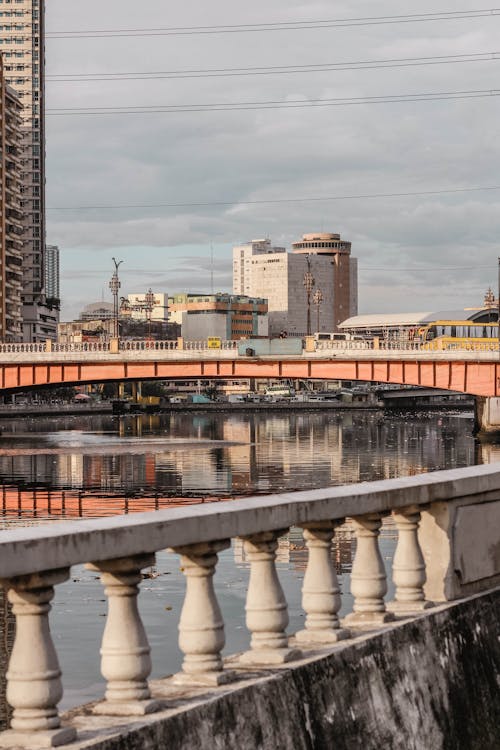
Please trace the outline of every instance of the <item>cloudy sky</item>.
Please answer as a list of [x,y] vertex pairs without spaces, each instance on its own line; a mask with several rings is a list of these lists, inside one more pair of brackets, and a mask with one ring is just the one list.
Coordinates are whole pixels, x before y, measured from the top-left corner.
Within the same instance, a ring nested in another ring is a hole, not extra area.
[[[121,261],[122,292],[163,291],[211,291],[211,251],[215,291],[231,289],[231,251],[232,245],[263,236],[288,246],[306,231],[335,231],[353,242],[353,253],[359,260],[359,312],[441,309],[480,303],[488,284],[496,288],[500,230],[500,189],[468,190],[500,186],[500,96],[471,93],[450,99],[450,92],[500,92],[500,15],[472,17],[471,12],[489,8],[483,0],[412,0],[356,0],[336,1],[256,0],[246,4],[225,0],[171,2],[126,0],[50,0],[47,4],[47,169],[48,241],[61,247],[63,319],[73,318],[86,303],[109,297],[108,282],[113,269],[112,256]],[[415,20],[395,16],[466,12],[463,18]],[[419,101],[367,103],[367,98],[424,95]],[[347,104],[337,101],[356,98],[362,102]],[[275,30],[262,30],[262,25],[275,23]],[[377,17],[377,23],[352,20]],[[283,28],[285,22],[296,22],[297,28]],[[227,111],[227,105],[239,105],[239,111]]]

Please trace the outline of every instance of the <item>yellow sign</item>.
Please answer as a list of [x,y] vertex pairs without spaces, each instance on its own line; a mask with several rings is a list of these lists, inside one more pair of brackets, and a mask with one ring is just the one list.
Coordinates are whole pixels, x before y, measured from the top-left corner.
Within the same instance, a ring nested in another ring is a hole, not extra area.
[[221,349],[221,338],[217,337],[208,337],[207,342],[207,344],[208,348],[213,349]]

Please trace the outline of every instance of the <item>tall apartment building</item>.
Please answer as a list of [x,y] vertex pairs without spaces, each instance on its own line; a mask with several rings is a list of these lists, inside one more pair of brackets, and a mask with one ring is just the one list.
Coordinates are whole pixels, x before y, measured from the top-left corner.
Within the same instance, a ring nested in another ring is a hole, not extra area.
[[58,310],[45,304],[45,163],[44,104],[44,0],[0,0],[0,49],[3,54],[6,80],[17,92],[21,101],[22,133],[21,180],[23,184],[22,192],[23,288],[22,296],[23,338],[27,341],[39,341],[56,337]]
[[[263,297],[268,300],[269,316],[269,332],[272,337],[284,331],[291,336],[304,336],[307,332],[308,307],[304,277],[306,273],[311,273],[315,283],[312,289],[310,311],[311,331],[335,331],[343,320],[357,313],[357,260],[350,257],[351,244],[341,239],[337,233],[305,234],[302,240],[293,244],[293,253],[288,253],[285,248],[272,246],[269,239],[255,240],[247,244],[233,248],[233,293]],[[318,307],[313,301],[314,291],[321,291],[322,300]]]
[[44,272],[45,278],[45,292],[47,304],[59,308],[60,302],[60,258],[59,247],[54,245],[46,245],[46,251]]
[[3,69],[3,60],[0,52],[0,342],[22,342],[21,294],[22,290],[23,262],[22,254],[21,197],[21,155],[20,151],[21,141],[21,103],[14,90],[6,84]]

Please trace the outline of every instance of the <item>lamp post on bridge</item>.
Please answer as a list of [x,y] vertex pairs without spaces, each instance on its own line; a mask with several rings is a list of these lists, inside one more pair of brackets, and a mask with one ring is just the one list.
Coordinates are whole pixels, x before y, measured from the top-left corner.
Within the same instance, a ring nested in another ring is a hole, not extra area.
[[321,290],[317,289],[314,293],[313,297],[313,301],[316,306],[317,310],[317,325],[316,329],[319,334],[320,328],[320,307],[323,300],[323,294]]
[[114,257],[112,259],[115,266],[115,269],[112,277],[109,283],[109,287],[113,296],[113,338],[117,339],[119,336],[119,314],[118,295],[121,284],[118,275],[118,269],[123,261],[118,261],[118,263]]
[[307,266],[307,270],[303,278],[303,284],[305,288],[307,297],[307,336],[311,336],[311,294],[315,284],[315,280],[310,270],[310,259],[309,255],[306,256]]
[[499,358],[500,356],[500,257],[498,257],[498,278],[497,299],[497,303],[498,323],[498,327],[497,334],[498,342]]
[[155,296],[150,286],[148,291],[145,295],[144,305],[146,312],[148,324],[148,339],[151,339],[151,333],[152,313],[155,303]]

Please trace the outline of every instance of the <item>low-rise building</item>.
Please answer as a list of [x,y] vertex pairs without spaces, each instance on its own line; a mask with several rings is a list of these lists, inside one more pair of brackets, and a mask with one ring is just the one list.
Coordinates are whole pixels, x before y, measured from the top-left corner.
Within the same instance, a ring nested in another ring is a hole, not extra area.
[[218,337],[225,340],[237,340],[242,338],[259,337],[266,337],[268,333],[268,307],[266,299],[224,293],[208,294],[183,293],[170,296],[168,300],[169,312],[169,320],[181,324],[182,328],[182,335],[185,340],[201,340],[210,337]]

